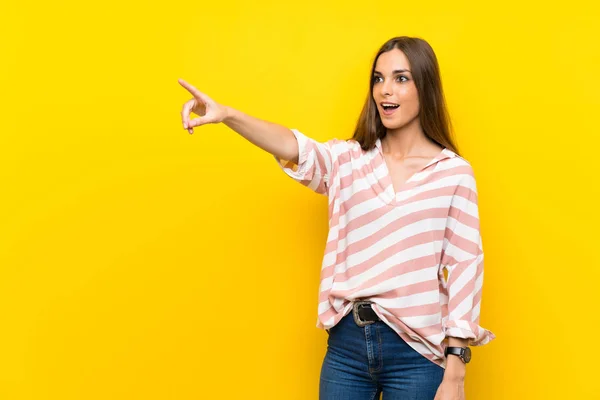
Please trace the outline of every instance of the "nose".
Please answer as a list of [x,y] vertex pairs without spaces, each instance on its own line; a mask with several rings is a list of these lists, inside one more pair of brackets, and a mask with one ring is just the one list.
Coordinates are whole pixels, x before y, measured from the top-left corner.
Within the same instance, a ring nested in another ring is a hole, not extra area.
[[392,82],[390,81],[385,81],[381,83],[380,88],[380,92],[382,96],[390,96],[392,93]]

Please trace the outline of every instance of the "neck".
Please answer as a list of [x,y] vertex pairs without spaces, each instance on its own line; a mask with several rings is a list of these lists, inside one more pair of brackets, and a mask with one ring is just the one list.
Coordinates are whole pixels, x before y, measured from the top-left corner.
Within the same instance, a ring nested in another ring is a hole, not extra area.
[[388,129],[385,137],[381,140],[383,152],[399,159],[423,153],[423,151],[427,151],[431,146],[431,142],[424,133],[420,125],[418,117],[408,124],[397,129]]

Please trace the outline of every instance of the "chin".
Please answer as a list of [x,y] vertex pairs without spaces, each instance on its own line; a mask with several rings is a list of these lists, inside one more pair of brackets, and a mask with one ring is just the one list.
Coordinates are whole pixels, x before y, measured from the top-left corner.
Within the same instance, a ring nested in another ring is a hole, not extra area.
[[382,120],[382,123],[386,129],[395,130],[399,129],[405,126],[407,124],[403,121],[390,121]]
[[386,129],[394,130],[398,130],[407,126],[413,123],[419,119],[419,113],[413,117],[407,120],[406,115],[398,116],[400,118],[394,119],[389,119],[381,118],[381,114],[380,117],[382,123]]

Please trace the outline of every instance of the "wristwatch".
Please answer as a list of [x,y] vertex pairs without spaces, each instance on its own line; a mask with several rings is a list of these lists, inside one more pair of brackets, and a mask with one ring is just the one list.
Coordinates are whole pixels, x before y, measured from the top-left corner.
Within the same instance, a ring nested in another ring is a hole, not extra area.
[[446,357],[450,354],[451,355],[457,355],[465,364],[468,363],[471,359],[471,351],[469,347],[446,347],[444,354]]

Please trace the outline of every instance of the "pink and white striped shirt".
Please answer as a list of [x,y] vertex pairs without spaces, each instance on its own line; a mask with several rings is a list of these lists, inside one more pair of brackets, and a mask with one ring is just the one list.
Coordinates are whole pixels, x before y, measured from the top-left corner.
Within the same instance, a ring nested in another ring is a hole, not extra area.
[[446,337],[468,338],[470,346],[484,345],[495,338],[494,334],[479,325],[483,277],[483,253],[480,233],[476,184],[472,167],[466,160],[447,148],[411,177],[395,192],[383,155],[380,139],[371,151],[363,151],[357,141],[333,139],[323,143],[309,138],[296,129],[292,129],[299,146],[298,164],[275,157],[278,164],[287,175],[316,192],[328,196],[329,231],[321,270],[317,328],[330,329],[352,310],[352,302],[358,299],[374,301],[372,307],[378,316],[415,350],[433,362],[445,368],[444,350],[447,345]]

